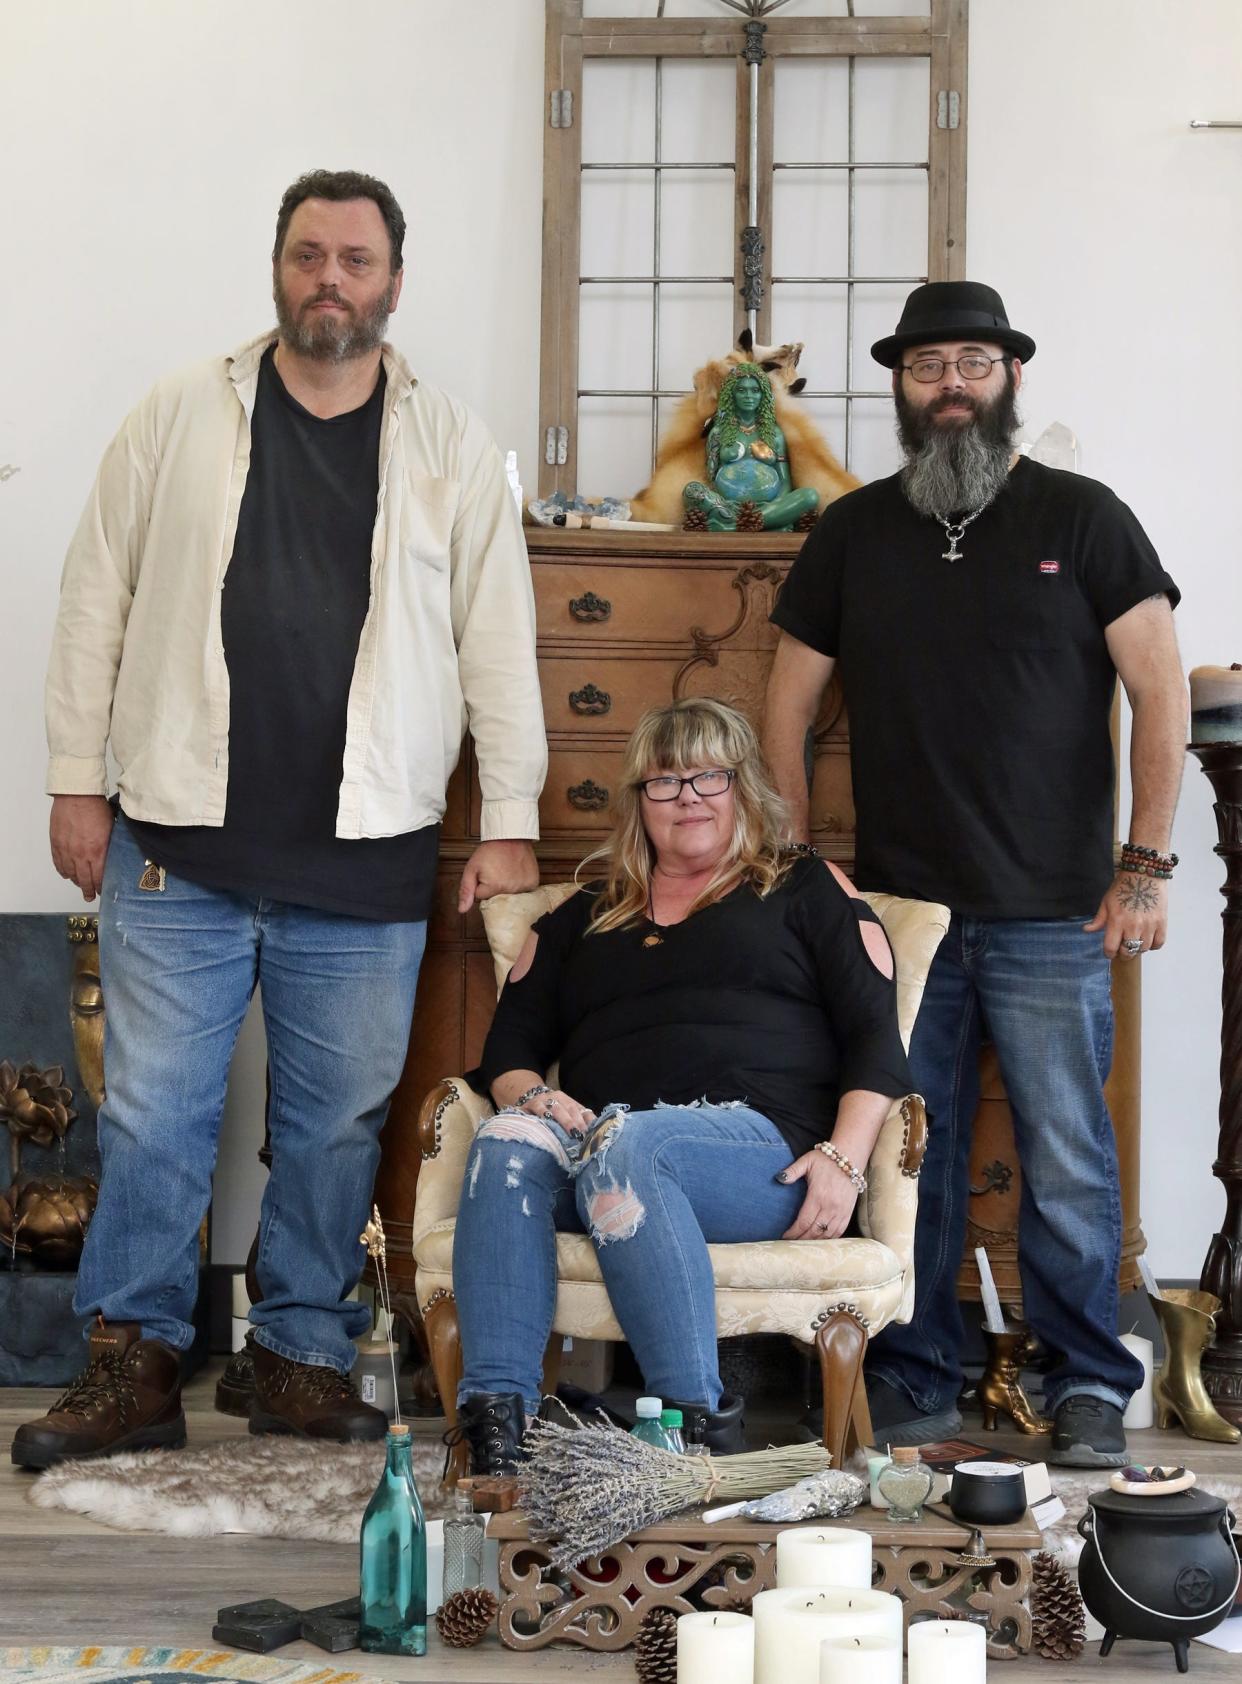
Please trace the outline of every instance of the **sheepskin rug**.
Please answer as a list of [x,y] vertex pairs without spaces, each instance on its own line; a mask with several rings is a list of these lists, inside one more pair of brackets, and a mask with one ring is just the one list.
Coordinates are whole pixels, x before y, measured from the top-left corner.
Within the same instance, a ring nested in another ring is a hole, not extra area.
[[[356,1541],[362,1515],[379,1479],[385,1457],[384,1442],[341,1445],[275,1436],[229,1440],[200,1448],[123,1453],[104,1459],[61,1463],[40,1475],[30,1489],[29,1500],[37,1506],[80,1513],[116,1529],[186,1536],[206,1536],[234,1533],[346,1543]],[[445,1450],[438,1441],[414,1441],[414,1471],[426,1513],[432,1518],[446,1512],[439,1490]]]

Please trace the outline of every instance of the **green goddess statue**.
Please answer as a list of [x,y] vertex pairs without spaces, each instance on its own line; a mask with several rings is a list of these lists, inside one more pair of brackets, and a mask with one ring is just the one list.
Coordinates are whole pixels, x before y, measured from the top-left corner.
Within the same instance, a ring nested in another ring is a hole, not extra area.
[[766,375],[756,364],[738,365],[724,381],[706,440],[707,484],[695,481],[685,485],[683,496],[686,509],[703,515],[710,531],[738,530],[740,505],[747,503],[757,506],[765,530],[787,531],[818,507],[819,495],[813,488],[792,488],[785,435],[777,422],[771,385]]

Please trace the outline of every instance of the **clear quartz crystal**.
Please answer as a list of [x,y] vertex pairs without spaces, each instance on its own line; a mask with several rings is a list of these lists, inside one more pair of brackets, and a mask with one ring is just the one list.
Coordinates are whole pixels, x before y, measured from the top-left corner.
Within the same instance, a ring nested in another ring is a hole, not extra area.
[[899,1447],[893,1450],[893,1460],[879,1471],[876,1484],[880,1492],[889,1504],[889,1520],[898,1524],[911,1524],[921,1522],[923,1505],[930,1493],[933,1481],[932,1471],[920,1461],[916,1448]]
[[463,1590],[476,1588],[482,1584],[483,1570],[483,1548],[486,1524],[485,1516],[473,1510],[470,1499],[466,1492],[457,1489],[454,1495],[454,1506],[443,1522],[443,1564],[442,1595],[443,1601]]

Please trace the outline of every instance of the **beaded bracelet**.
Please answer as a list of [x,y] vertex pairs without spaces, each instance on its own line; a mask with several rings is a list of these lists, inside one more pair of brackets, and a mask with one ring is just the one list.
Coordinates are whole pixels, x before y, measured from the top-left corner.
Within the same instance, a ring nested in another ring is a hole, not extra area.
[[1174,853],[1161,854],[1158,850],[1126,842],[1121,848],[1120,869],[1163,880],[1168,880],[1179,862],[1178,856]]
[[541,1094],[551,1093],[553,1090],[545,1084],[536,1084],[529,1089],[516,1100],[515,1107],[519,1109],[523,1107],[533,1098]]
[[868,1185],[866,1177],[844,1154],[829,1141],[816,1142],[816,1150],[822,1153],[844,1173],[858,1194],[865,1193]]

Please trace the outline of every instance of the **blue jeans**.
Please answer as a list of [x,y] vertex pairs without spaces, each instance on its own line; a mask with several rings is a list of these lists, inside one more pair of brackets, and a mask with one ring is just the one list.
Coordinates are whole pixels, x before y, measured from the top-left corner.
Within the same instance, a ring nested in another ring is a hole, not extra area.
[[504,1111],[480,1127],[470,1158],[455,1232],[453,1269],[464,1362],[458,1400],[482,1393],[522,1394],[530,1414],[539,1408],[542,1358],[552,1327],[556,1293],[556,1231],[588,1233],[595,1244],[608,1296],[652,1393],[717,1408],[721,1395],[716,1338],[715,1291],[707,1244],[777,1239],[792,1223],[805,1197],[805,1183],[781,1185],[773,1179],[795,1156],[772,1121],[743,1104],[657,1107],[620,1115],[578,1164],[572,1162],[559,1128],[523,1114]]
[[120,818],[109,847],[100,902],[100,964],[106,1009],[105,1074],[107,1097],[97,1119],[102,1172],[98,1205],[88,1231],[74,1298],[78,1315],[141,1324],[142,1334],[188,1349],[198,1282],[198,1233],[209,1202],[229,1064],[255,985],[261,984],[271,1086],[270,1124],[273,1164],[262,1202],[258,1272],[263,1298],[250,1312],[259,1341],[279,1355],[348,1372],[357,1355],[352,1341],[370,1325],[366,1306],[345,1301],[366,1259],[358,1239],[369,1213],[383,1122],[406,1052],[426,924],[374,922],[203,887],[169,874],[162,892],[139,890],[144,855]]
[[1024,1308],[1029,1324],[1059,1360],[1044,1382],[1046,1405],[1053,1411],[1072,1393],[1089,1393],[1123,1407],[1142,1378],[1141,1367],[1117,1338],[1121,1214],[1115,1141],[1102,1090],[1112,1058],[1113,1023],[1109,969],[1100,934],[1083,932],[1084,918],[1045,920],[978,920],[955,915],[932,965],[910,1048],[910,1064],[929,1111],[929,1140],[920,1180],[915,1247],[916,1306],[912,1322],[883,1330],[868,1350],[867,1372],[904,1390],[924,1414],[953,1408],[962,1380],[960,1357],[963,1329],[955,1283],[966,1231],[969,1147],[979,1096],[978,1057],[985,1036],[995,1047],[1013,1118],[1022,1182],[1018,1237]]

